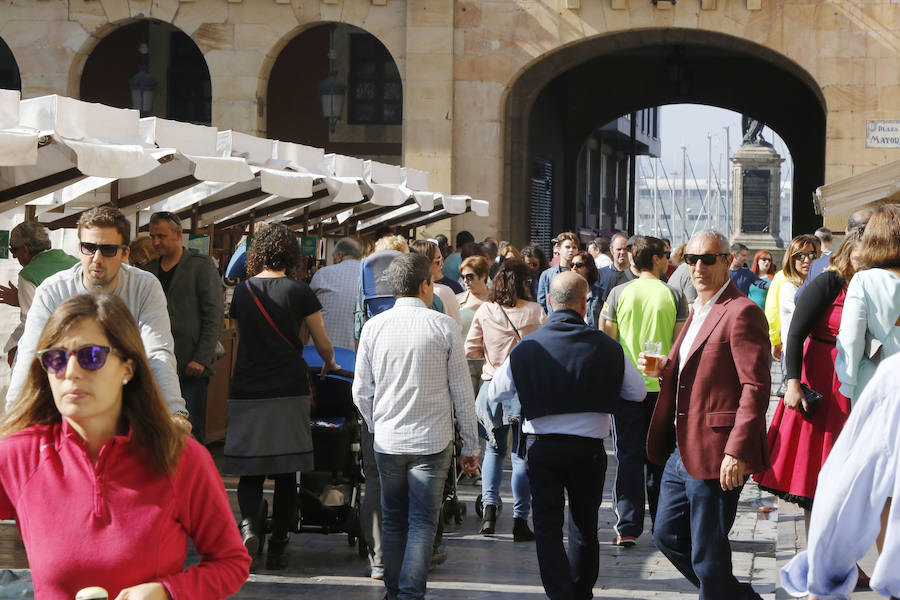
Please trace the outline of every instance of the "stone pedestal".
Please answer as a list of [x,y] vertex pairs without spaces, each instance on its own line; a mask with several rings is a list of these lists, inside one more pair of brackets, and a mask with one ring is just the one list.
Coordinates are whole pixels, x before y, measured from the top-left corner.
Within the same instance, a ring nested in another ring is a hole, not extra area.
[[780,167],[783,159],[770,144],[764,142],[742,145],[731,159],[733,166],[733,229],[732,242],[744,244],[751,248],[760,249],[781,248],[780,229]]

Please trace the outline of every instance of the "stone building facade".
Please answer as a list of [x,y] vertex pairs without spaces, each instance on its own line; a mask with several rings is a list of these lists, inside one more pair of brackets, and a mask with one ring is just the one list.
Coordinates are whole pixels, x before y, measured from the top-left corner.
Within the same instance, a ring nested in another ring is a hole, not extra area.
[[[778,132],[779,118],[786,130],[802,115],[816,113],[818,120],[785,137],[804,180],[795,199],[795,231],[816,225],[809,190],[900,158],[900,148],[866,148],[867,121],[900,119],[900,4],[890,0],[680,0],[676,2],[643,0],[0,0],[0,37],[11,50],[19,70],[23,98],[55,93],[78,98],[85,62],[103,38],[121,26],[146,18],[168,23],[188,35],[200,49],[208,67],[211,86],[211,122],[217,127],[267,136],[268,80],[280,52],[303,31],[333,21],[357,27],[377,38],[393,57],[403,83],[403,114],[400,134],[386,133],[400,141],[402,164],[430,171],[432,188],[448,192],[459,190],[492,203],[490,219],[456,218],[452,229],[469,228],[478,236],[494,233],[521,245],[527,236],[529,161],[535,151],[536,105],[554,102],[540,95],[567,73],[569,94],[557,97],[552,111],[567,133],[559,144],[560,163],[571,162],[572,146],[584,140],[583,132],[633,110],[680,100],[705,102],[739,110],[759,109]],[[606,103],[607,94],[632,81],[634,72],[615,72],[634,58],[659,67],[662,75]],[[736,89],[734,97],[705,91],[703,80],[730,71],[746,57],[748,76],[719,86]],[[785,77],[785,85],[771,89],[766,65]],[[839,231],[844,215],[833,215],[826,224]],[[577,68],[597,63],[599,71],[578,73]],[[803,176],[801,172],[803,156],[810,162]]]

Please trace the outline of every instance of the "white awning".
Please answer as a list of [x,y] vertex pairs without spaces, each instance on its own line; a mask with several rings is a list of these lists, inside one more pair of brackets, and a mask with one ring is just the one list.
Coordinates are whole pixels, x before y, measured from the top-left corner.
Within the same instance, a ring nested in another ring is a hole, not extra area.
[[233,131],[153,117],[141,118],[137,111],[106,106],[54,95],[21,100],[17,91],[0,90],[0,215],[33,204],[38,220],[52,228],[73,227],[81,212],[96,205],[114,204],[130,217],[140,220],[141,214],[164,209],[197,219],[198,228],[213,223],[221,227],[240,225],[251,220],[282,221],[296,228],[323,226],[326,231],[348,228],[362,232],[380,223],[405,224],[472,211],[486,217],[488,204],[463,195],[446,195],[430,190],[428,172],[336,154],[326,154],[323,149],[253,136]]

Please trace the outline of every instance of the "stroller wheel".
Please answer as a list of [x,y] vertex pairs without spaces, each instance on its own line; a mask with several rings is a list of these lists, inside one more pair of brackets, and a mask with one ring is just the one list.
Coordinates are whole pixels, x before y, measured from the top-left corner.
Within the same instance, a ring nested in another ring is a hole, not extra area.
[[352,533],[348,533],[347,538],[348,546],[352,547],[356,544],[357,540],[356,536]]
[[479,519],[483,518],[483,503],[482,494],[478,494],[478,495],[475,501],[475,510],[476,514]]
[[368,555],[368,549],[367,544],[363,536],[360,535],[357,540],[357,550],[359,558],[366,558]]
[[454,505],[456,501],[451,499],[446,501],[442,506],[440,516],[443,520],[443,524],[449,524],[454,517],[455,509]]
[[467,512],[467,505],[463,502],[457,502],[457,504],[454,518],[456,525],[462,524],[466,516]]

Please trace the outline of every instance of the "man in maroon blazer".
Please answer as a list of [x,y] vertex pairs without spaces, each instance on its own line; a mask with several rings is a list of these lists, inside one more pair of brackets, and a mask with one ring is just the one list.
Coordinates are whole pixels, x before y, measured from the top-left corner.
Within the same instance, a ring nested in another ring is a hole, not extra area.
[[704,230],[691,237],[685,254],[698,295],[691,314],[671,351],[658,370],[647,370],[643,357],[639,361],[648,376],[661,376],[661,389],[648,434],[647,448],[649,460],[665,465],[654,531],[656,545],[690,582],[699,587],[701,599],[760,599],[750,585],[739,583],[733,575],[728,535],[735,519],[738,498],[748,475],[765,470],[769,465],[765,423],[770,387],[768,326],[763,312],[731,283],[728,274],[728,241],[715,230]]

